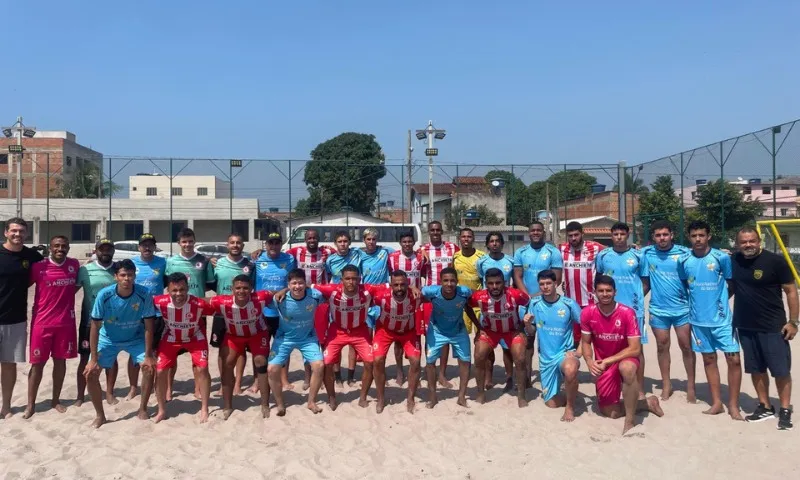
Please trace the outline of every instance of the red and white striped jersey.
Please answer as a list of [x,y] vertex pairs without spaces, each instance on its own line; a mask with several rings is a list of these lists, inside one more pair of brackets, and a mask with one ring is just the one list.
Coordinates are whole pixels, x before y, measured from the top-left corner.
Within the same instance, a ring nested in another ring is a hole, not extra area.
[[391,332],[400,334],[415,330],[415,313],[421,301],[412,297],[409,291],[404,300],[399,302],[395,299],[390,288],[384,290],[377,292],[373,301],[376,306],[380,307],[381,313],[377,325],[380,328],[384,328]]
[[428,261],[425,265],[423,271],[425,275],[424,286],[436,286],[441,284],[441,271],[445,268],[453,266],[453,261],[455,253],[461,249],[452,242],[443,242],[437,246],[427,243],[420,247],[420,251],[427,253]]
[[326,274],[325,263],[329,255],[335,252],[335,249],[327,246],[320,246],[316,252],[310,252],[306,246],[299,246],[287,250],[286,253],[294,257],[297,263],[297,267],[305,271],[307,285],[328,283],[327,272]]
[[595,260],[598,254],[605,246],[594,241],[584,240],[582,247],[575,251],[567,242],[558,246],[562,256],[563,266],[564,291],[566,296],[574,300],[579,306],[584,307],[594,303],[594,281],[596,273]]
[[351,297],[344,294],[342,284],[329,284],[325,285],[315,285],[312,287],[320,292],[330,305],[330,314],[335,324],[341,329],[346,330],[362,327],[366,327],[367,314],[370,307],[374,305],[373,300],[375,294],[386,288],[385,286],[369,285],[359,285],[357,293]]
[[424,257],[420,251],[416,252],[410,257],[406,256],[402,251],[395,251],[388,256],[388,264],[390,273],[399,270],[404,272],[408,275],[409,283],[409,287],[422,288],[422,281],[421,274],[426,262]]
[[211,304],[220,315],[223,316],[227,329],[227,334],[239,337],[248,337],[267,330],[267,325],[263,315],[263,310],[272,301],[273,295],[270,291],[256,291],[251,294],[250,300],[243,308],[237,305],[233,295],[219,295],[211,299]]
[[487,290],[481,290],[473,293],[468,303],[473,308],[479,308],[481,312],[480,322],[483,327],[493,332],[504,333],[518,330],[520,324],[519,307],[528,305],[530,298],[528,295],[514,288],[505,288],[503,295],[498,299],[493,299]]
[[203,299],[190,295],[184,305],[179,308],[174,305],[169,294],[154,296],[154,304],[161,314],[165,328],[162,339],[172,343],[185,343],[194,340],[204,340],[205,336],[199,325],[203,317],[214,314],[216,310],[212,305]]

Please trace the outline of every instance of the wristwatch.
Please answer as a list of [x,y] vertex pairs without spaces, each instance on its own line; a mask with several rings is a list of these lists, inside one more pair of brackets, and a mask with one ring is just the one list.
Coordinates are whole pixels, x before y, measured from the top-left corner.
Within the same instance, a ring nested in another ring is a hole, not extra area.
[[800,327],[800,320],[796,319],[792,320],[789,320],[788,323],[797,328],[799,325]]

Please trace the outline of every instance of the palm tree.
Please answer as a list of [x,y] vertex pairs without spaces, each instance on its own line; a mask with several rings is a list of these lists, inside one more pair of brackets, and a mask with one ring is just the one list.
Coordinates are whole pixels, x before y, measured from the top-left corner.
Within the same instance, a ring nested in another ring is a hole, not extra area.
[[112,181],[102,181],[102,171],[100,165],[94,162],[83,160],[79,160],[77,163],[72,175],[65,177],[63,174],[55,178],[55,186],[52,192],[54,196],[62,198],[88,199],[105,198],[118,192],[123,188]]
[[[625,189],[626,193],[631,194],[637,194],[641,195],[649,192],[648,187],[644,184],[644,180],[640,178],[634,179],[626,170],[625,175]],[[619,188],[618,184],[613,187],[612,191],[617,192]]]

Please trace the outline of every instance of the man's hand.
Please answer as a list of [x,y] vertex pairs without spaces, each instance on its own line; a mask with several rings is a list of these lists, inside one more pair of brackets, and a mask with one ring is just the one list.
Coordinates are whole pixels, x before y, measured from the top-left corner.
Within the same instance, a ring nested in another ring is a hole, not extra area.
[[273,300],[275,303],[279,303],[283,301],[288,291],[288,288],[284,288],[273,295]]
[[145,356],[145,358],[142,363],[140,367],[153,371],[155,371],[156,365],[156,361],[154,357],[152,356]]
[[261,249],[257,249],[259,250],[253,250],[255,251],[251,252],[251,259],[254,260],[258,259],[258,258],[261,254],[263,250]]
[[412,298],[416,299],[415,300],[420,298],[421,294],[421,292],[418,288],[414,287],[409,287],[409,291],[411,294]]
[[790,323],[786,323],[782,329],[782,334],[785,340],[789,341],[793,339],[796,335],[798,331],[798,327]]
[[209,260],[213,267],[216,267],[217,265],[218,259],[217,257],[213,257]]
[[590,371],[593,376],[598,377],[605,371],[606,367],[602,360],[595,360],[588,364]]
[[523,318],[523,322],[530,324],[534,318],[534,316],[530,313],[526,313]]
[[84,376],[88,378],[88,377],[94,373],[99,374],[100,368],[95,359],[91,357],[86,366],[84,370]]

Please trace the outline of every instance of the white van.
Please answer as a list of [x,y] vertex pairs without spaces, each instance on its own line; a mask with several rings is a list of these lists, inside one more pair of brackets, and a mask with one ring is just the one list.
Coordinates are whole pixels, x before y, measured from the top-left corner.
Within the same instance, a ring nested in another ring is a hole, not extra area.
[[352,240],[351,246],[358,248],[364,247],[363,238],[363,231],[368,228],[375,228],[379,233],[378,244],[396,250],[400,250],[400,235],[409,231],[413,233],[415,241],[415,249],[420,246],[421,234],[419,226],[415,224],[400,224],[394,223],[378,224],[358,223],[350,222],[349,224],[341,223],[306,223],[298,225],[292,232],[283,246],[283,251],[296,246],[305,245],[305,234],[308,229],[315,229],[319,234],[319,245],[328,245],[335,248],[335,239],[336,233],[343,230],[349,232]]

